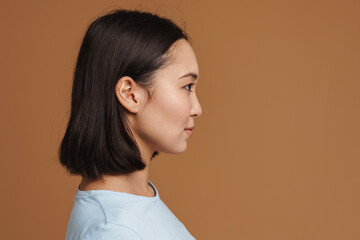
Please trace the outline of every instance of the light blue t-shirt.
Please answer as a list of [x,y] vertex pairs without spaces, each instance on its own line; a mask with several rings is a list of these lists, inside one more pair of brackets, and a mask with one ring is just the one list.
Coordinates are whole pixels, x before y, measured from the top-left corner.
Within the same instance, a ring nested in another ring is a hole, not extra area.
[[156,188],[149,180],[149,184],[154,190],[157,196],[151,197],[141,196],[127,193],[105,190],[96,190],[82,191],[78,188],[75,194],[73,206],[67,227],[66,240],[164,240],[190,240],[195,239],[187,230],[185,226],[176,217],[162,201]]

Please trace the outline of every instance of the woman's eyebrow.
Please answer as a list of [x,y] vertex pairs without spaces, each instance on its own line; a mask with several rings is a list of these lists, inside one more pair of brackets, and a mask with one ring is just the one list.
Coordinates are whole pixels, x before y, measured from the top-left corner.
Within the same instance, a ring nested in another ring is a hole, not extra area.
[[191,77],[196,81],[198,79],[198,75],[194,73],[189,73],[185,74],[179,78],[179,79],[187,77],[191,76],[189,77]]

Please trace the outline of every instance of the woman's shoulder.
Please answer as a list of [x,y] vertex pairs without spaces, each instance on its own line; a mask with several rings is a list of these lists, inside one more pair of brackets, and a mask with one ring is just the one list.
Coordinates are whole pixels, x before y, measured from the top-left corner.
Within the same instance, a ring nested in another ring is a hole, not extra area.
[[129,199],[125,194],[118,194],[108,191],[97,190],[95,191],[81,191],[78,189],[75,195],[66,235],[66,240],[81,239],[113,239],[112,236],[124,236],[124,239],[132,239],[137,240],[142,239],[135,229],[132,223],[138,222],[138,219],[134,219],[134,215],[128,210],[134,203],[133,199]]
[[[73,208],[69,223],[67,236],[66,240],[81,239],[113,239],[113,236],[125,236],[118,239],[142,239],[142,236],[153,236],[157,239],[168,239],[175,236],[179,239],[194,239],[184,226],[161,200],[158,195],[155,197],[147,197],[104,190],[78,191],[75,195]],[[161,235],[162,238],[156,237]]]
[[103,223],[98,226],[87,233],[82,239],[87,240],[97,240],[118,239],[137,240],[142,240],[143,238],[133,229],[125,225],[123,225],[112,223]]
[[76,234],[76,237],[66,239],[85,239],[84,235],[89,236],[100,234],[109,232],[119,235],[118,232],[122,232],[124,234],[135,234],[134,239],[142,239],[140,238],[135,238],[141,234],[139,234],[145,223],[143,217],[149,208],[153,208],[159,200],[159,196],[151,197],[138,196],[130,194],[105,190],[96,190],[82,191],[78,188],[75,194],[74,199],[73,206],[68,224],[67,235],[71,236]]

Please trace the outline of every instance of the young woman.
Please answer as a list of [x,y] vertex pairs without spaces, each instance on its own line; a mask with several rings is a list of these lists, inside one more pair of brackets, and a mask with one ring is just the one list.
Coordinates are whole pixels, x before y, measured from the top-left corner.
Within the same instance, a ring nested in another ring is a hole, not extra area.
[[195,93],[199,72],[196,58],[186,33],[170,20],[151,13],[134,10],[117,10],[95,20],[88,28],[79,52],[75,70],[72,93],[71,113],[67,128],[59,150],[60,163],[72,174],[82,175],[82,179],[74,196],[74,203],[68,224],[66,240],[137,239],[149,240],[194,239],[184,226],[160,199],[157,189],[148,179],[150,162],[159,152],[170,153],[183,153],[187,147],[187,139],[192,135],[195,118],[201,116],[202,110]]

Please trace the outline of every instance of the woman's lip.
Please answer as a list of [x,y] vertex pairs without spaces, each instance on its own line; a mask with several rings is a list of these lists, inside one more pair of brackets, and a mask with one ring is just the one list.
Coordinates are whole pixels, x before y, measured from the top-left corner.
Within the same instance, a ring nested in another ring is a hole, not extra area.
[[192,135],[192,130],[190,129],[185,129],[186,132],[190,135]]

